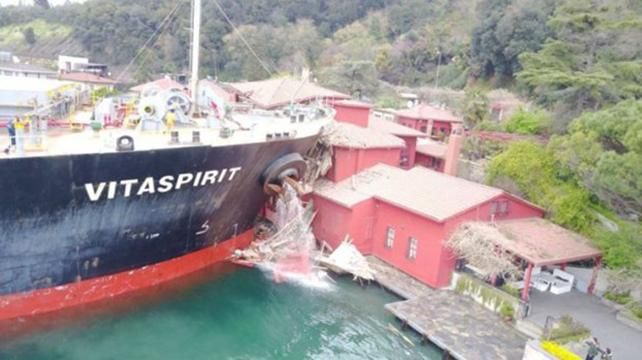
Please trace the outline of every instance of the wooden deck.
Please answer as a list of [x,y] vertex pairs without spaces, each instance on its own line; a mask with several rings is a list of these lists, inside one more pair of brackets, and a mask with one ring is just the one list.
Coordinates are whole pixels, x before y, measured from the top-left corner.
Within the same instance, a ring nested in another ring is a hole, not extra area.
[[496,315],[470,299],[447,290],[435,290],[380,260],[374,257],[368,257],[368,262],[377,272],[376,279],[379,284],[407,300],[386,304],[385,308],[390,311],[406,325],[445,351],[445,358],[453,358],[463,360],[503,360],[522,359],[526,340],[517,330],[505,323]]

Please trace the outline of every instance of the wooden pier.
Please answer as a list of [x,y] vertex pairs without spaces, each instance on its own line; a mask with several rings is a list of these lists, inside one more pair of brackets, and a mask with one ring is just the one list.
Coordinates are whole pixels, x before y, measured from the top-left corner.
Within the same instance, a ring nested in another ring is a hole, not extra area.
[[472,300],[448,290],[436,290],[429,287],[374,257],[368,257],[369,265],[377,271],[376,279],[379,284],[407,300],[386,304],[386,308],[402,321],[402,329],[409,326],[426,339],[443,349],[445,359],[452,358],[462,360],[514,360],[522,359],[526,340],[520,333],[497,316]]

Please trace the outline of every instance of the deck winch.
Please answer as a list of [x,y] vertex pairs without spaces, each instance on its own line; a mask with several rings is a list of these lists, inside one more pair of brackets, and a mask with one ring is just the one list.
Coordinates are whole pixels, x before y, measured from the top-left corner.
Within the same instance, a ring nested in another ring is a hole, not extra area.
[[177,123],[188,124],[192,123],[188,115],[192,105],[192,101],[188,96],[181,92],[171,91],[148,92],[147,96],[143,96],[140,101],[138,108],[138,112],[141,118],[141,122],[142,130],[159,130],[166,115],[169,111],[174,111]]

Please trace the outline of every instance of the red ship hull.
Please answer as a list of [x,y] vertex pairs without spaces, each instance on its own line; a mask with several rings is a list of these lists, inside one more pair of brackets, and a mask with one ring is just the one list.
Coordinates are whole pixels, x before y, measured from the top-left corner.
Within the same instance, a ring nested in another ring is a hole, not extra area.
[[186,255],[136,269],[51,288],[42,289],[8,295],[0,296],[0,331],[6,335],[24,332],[26,328],[30,329],[42,323],[39,318],[46,318],[58,313],[72,313],[78,309],[83,309],[83,313],[90,314],[85,309],[94,305],[107,308],[111,305],[118,307],[117,301],[122,298],[139,293],[143,293],[164,283],[170,283],[175,280],[184,285],[182,278],[192,275],[215,264],[228,260],[235,249],[247,247],[253,238],[253,230],[248,230],[238,236]]

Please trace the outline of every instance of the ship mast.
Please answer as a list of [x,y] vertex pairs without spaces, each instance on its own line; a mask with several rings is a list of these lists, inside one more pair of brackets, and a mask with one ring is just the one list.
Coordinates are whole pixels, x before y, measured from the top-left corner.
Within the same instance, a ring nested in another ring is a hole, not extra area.
[[199,68],[200,37],[201,19],[201,0],[193,0],[193,13],[192,46],[192,57],[191,61],[192,65],[191,72],[190,87],[193,104],[192,110],[195,114],[198,110],[198,100],[197,102],[198,94]]

